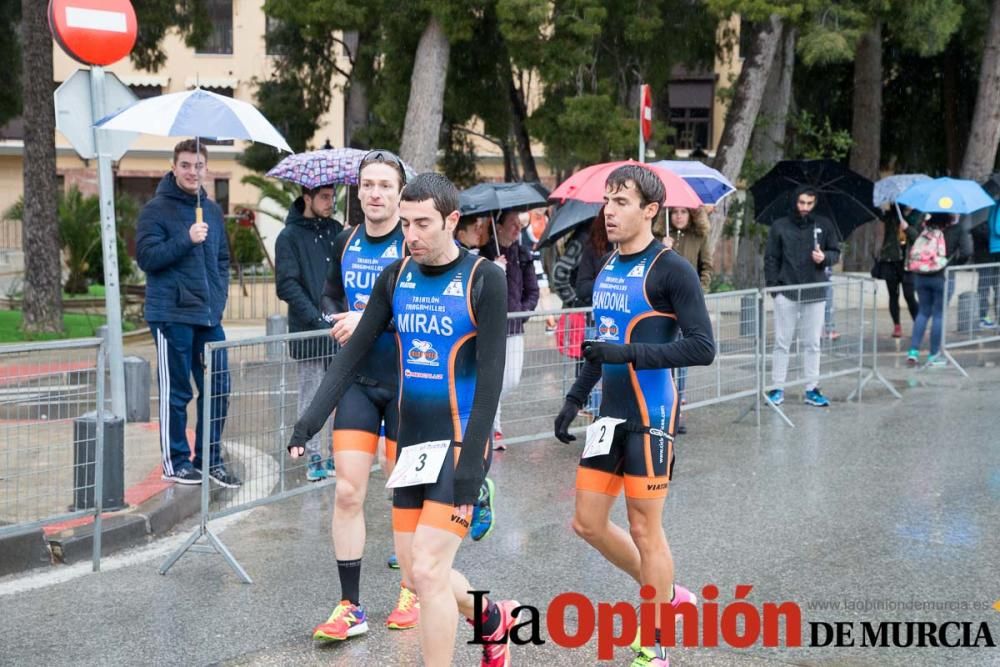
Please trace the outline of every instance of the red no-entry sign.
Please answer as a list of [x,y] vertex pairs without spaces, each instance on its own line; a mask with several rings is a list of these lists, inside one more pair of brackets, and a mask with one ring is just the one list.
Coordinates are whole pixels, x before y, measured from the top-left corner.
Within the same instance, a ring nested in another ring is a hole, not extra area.
[[49,0],[49,19],[50,29],[56,41],[69,56],[84,64],[102,66],[114,63],[128,55],[135,44],[137,33],[137,21],[135,12],[130,0]]

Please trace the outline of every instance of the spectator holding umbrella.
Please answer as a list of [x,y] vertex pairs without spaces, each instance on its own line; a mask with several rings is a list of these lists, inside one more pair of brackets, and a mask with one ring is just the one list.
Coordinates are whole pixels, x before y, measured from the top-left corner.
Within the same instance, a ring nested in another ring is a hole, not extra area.
[[769,401],[776,406],[784,402],[784,384],[786,380],[790,348],[797,329],[805,351],[804,368],[806,382],[804,403],[818,407],[829,407],[829,400],[819,391],[820,345],[824,321],[825,287],[799,289],[794,286],[828,281],[824,270],[838,261],[840,254],[840,236],[833,222],[827,218],[813,213],[818,197],[816,189],[805,184],[795,190],[793,198],[794,206],[789,215],[775,220],[769,233],[764,262],[767,287],[786,286],[794,288],[776,293],[774,302],[775,342],[772,361],[772,381],[775,386],[768,394]]
[[[294,201],[286,217],[284,229],[278,234],[275,244],[275,267],[277,296],[288,304],[288,325],[290,333],[330,329],[331,324],[322,313],[323,290],[329,266],[334,259],[333,240],[342,229],[342,224],[332,218],[335,198],[332,184],[314,188],[302,187],[302,195]],[[298,363],[298,413],[300,417],[311,402],[322,380],[332,353],[332,343],[329,336],[306,340],[290,341],[289,353]],[[321,430],[305,444],[308,459],[307,480],[314,481],[325,479],[334,469],[332,450],[332,419],[328,419]]]
[[948,364],[940,353],[943,327],[943,317],[946,300],[945,269],[950,265],[963,264],[973,253],[971,235],[962,226],[957,215],[948,213],[931,213],[924,222],[917,238],[913,241],[908,260],[908,269],[915,273],[915,285],[919,302],[919,312],[915,321],[907,361],[909,366],[919,365],[920,348],[928,322],[931,322],[930,353],[926,363],[928,367],[942,367]]
[[[663,240],[664,246],[677,252],[694,267],[698,274],[703,292],[709,292],[713,274],[713,254],[709,238],[710,223],[707,212],[703,206],[696,209],[680,207],[670,208],[667,234]],[[686,404],[685,391],[687,368],[676,368],[675,374],[682,410],[679,417],[677,432],[682,435],[687,432],[685,414],[682,407]]]
[[885,281],[889,295],[889,309],[893,324],[892,338],[901,338],[902,334],[900,318],[899,293],[901,288],[912,320],[916,320],[919,306],[915,294],[913,274],[907,270],[905,259],[907,255],[911,241],[909,233],[911,222],[919,219],[919,213],[907,208],[905,213],[900,212],[893,206],[883,217],[883,242],[879,253],[877,268],[874,276]]
[[[500,220],[494,227],[494,237],[480,250],[482,256],[493,261],[506,271],[508,292],[507,313],[532,311],[536,308],[539,297],[539,289],[531,251],[519,242],[521,228],[518,211],[508,210],[502,214]],[[506,358],[501,396],[501,400],[519,385],[523,368],[524,350],[524,319],[516,318],[507,321]],[[501,424],[501,408],[498,404],[494,422],[494,448],[500,450],[505,449]]]

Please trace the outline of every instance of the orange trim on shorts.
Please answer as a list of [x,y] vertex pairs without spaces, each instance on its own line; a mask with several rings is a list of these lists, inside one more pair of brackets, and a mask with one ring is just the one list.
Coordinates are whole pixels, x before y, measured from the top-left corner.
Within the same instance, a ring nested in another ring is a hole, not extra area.
[[338,429],[333,430],[333,444],[334,452],[343,451],[361,451],[369,454],[373,456],[376,454],[379,434],[360,430]]
[[669,490],[669,477],[665,476],[659,477],[651,477],[624,475],[624,482],[625,494],[627,498],[646,499],[665,498]]
[[392,528],[394,532],[407,533],[411,533],[415,532],[417,526],[422,512],[421,508],[402,508],[392,507],[391,513],[392,521]]
[[623,478],[616,474],[584,467],[578,467],[575,486],[577,490],[587,491],[601,494],[616,497],[621,493],[623,486]]
[[447,504],[429,500],[425,500],[422,508],[419,512],[419,525],[436,528],[453,534],[461,538],[465,537],[471,523],[471,511],[463,515],[458,514],[458,508]]

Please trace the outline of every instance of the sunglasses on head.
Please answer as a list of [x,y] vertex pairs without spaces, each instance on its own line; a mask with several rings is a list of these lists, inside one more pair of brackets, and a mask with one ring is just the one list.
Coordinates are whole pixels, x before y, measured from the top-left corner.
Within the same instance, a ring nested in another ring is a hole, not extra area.
[[374,163],[385,163],[395,166],[400,175],[402,184],[405,185],[406,181],[406,176],[404,167],[400,158],[390,151],[382,149],[377,149],[367,152],[359,164],[359,176],[361,171],[364,167]]

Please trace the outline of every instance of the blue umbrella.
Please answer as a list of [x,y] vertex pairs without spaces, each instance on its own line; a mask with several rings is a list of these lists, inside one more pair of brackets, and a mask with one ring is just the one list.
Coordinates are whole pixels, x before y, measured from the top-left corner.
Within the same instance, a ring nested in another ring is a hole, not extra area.
[[878,206],[895,202],[900,195],[917,182],[931,181],[930,177],[923,174],[897,174],[881,179],[874,184],[873,197],[873,205]]
[[698,161],[670,160],[662,160],[651,164],[664,168],[681,177],[693,189],[704,204],[715,205],[736,190],[732,183],[720,172]]
[[897,203],[926,213],[941,213],[968,214],[994,205],[994,199],[975,181],[943,177],[932,180],[916,183],[897,197]]

